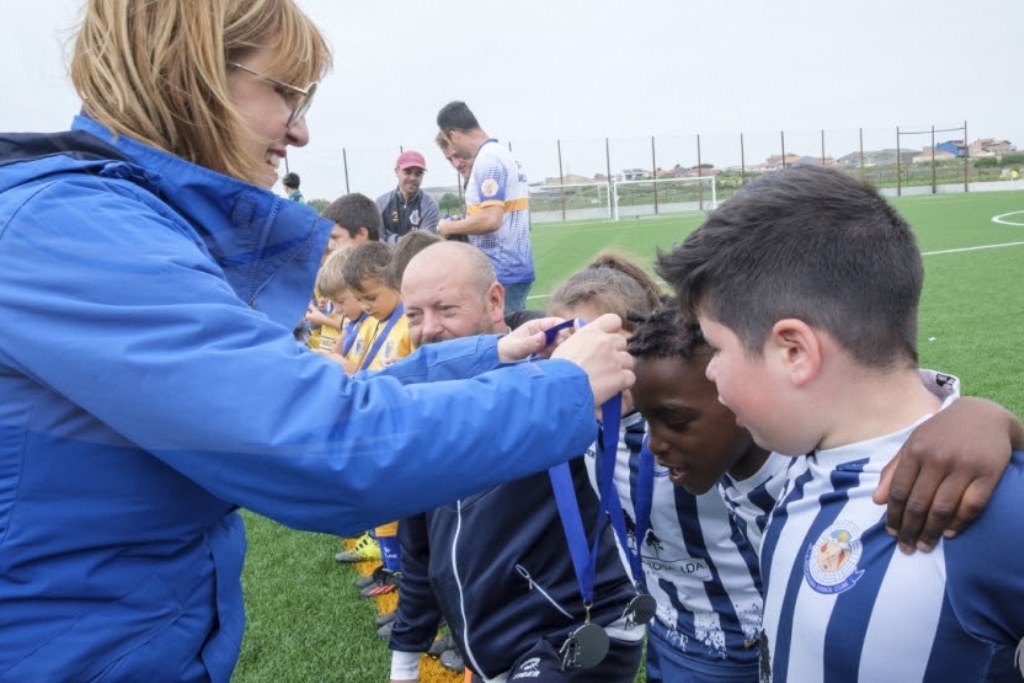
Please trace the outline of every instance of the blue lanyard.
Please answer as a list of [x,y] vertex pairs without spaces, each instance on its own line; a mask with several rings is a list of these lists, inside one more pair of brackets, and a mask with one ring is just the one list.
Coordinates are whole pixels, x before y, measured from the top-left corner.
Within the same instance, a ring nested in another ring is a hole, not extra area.
[[[549,475],[577,579],[585,607],[592,605],[599,542],[603,531],[604,506],[599,504],[593,544],[588,554],[586,535],[568,464],[563,463],[549,469]],[[599,446],[601,453],[601,463],[598,469],[599,495],[602,501],[608,496],[616,497],[613,478],[619,419],[621,412],[621,396],[617,395],[602,405],[602,418],[605,425],[611,425],[614,436],[607,438],[608,430],[604,431]],[[611,467],[609,467],[609,446]]]
[[596,562],[601,534],[600,523],[596,531],[592,548],[588,552],[586,535],[568,463],[562,463],[549,469],[549,476],[573,565],[576,575],[584,605],[588,607],[593,604],[593,590],[596,571]]
[[[563,463],[549,469],[549,476],[566,539],[584,604],[588,609],[593,603],[594,584],[599,543],[603,530],[602,524],[604,511],[599,504],[593,544],[588,553],[586,534],[568,463]],[[575,323],[583,326],[584,322],[570,319],[545,330],[546,344],[551,345],[561,330],[571,328]],[[604,412],[612,402],[616,404],[615,411],[620,411],[619,405],[621,398],[616,396],[601,407]],[[598,490],[604,490],[603,481]]]
[[389,317],[388,321],[383,330],[379,332],[374,343],[363,360],[360,369],[365,370],[372,362],[376,356],[391,330],[399,319],[404,313],[404,307],[402,303],[399,304]]
[[355,342],[358,329],[360,324],[368,315],[363,311],[358,318],[347,323],[342,348],[342,355],[347,356]]
[[[647,438],[645,437],[640,451],[635,510],[635,550],[629,545],[621,502],[616,492],[606,498],[602,492],[602,502],[605,506],[615,532],[624,551],[627,555],[632,570],[634,581],[639,583],[644,580],[641,558],[641,549],[650,525],[653,496],[653,480],[654,458],[647,445]],[[604,459],[601,466],[605,466]]]

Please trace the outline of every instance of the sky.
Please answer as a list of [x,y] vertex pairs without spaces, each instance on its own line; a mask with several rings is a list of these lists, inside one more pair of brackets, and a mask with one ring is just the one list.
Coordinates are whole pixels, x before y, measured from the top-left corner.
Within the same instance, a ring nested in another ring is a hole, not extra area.
[[[697,164],[697,135],[703,162],[722,166],[741,163],[753,164],[781,151],[821,155],[823,129],[827,155],[837,157],[857,149],[861,129],[867,150],[897,146],[896,130],[918,132],[938,128],[937,141],[961,138],[965,120],[968,140],[984,137],[1006,138],[1024,150],[1024,0],[857,0],[849,3],[818,0],[516,0],[486,3],[463,0],[296,0],[325,33],[334,50],[334,70],[323,80],[307,119],[312,138],[307,148],[289,150],[288,168],[301,174],[306,197],[333,199],[349,190],[375,196],[394,187],[394,161],[401,149],[418,149],[426,155],[428,171],[424,186],[454,185],[455,176],[434,145],[436,112],[451,99],[465,100],[489,135],[511,144],[532,182],[558,175],[560,151],[562,172],[588,176],[630,168]],[[0,68],[4,93],[0,131],[52,131],[66,128],[80,105],[67,76],[66,62],[82,2],[78,0],[5,0],[0,11]],[[900,146],[919,149],[930,144],[930,133],[900,136]]]

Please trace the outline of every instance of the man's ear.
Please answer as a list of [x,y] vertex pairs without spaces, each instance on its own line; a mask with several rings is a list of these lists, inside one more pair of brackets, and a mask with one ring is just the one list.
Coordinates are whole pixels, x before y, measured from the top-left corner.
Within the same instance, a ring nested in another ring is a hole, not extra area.
[[502,323],[504,319],[504,308],[505,294],[503,286],[497,282],[493,282],[489,288],[487,294],[487,301],[496,319],[495,323]]
[[369,242],[369,230],[365,227],[359,227],[355,237],[362,240],[364,242]]
[[803,386],[816,377],[820,371],[822,359],[822,349],[821,340],[815,329],[800,319],[788,318],[777,321],[773,326],[765,346],[765,355],[777,361],[794,386]]

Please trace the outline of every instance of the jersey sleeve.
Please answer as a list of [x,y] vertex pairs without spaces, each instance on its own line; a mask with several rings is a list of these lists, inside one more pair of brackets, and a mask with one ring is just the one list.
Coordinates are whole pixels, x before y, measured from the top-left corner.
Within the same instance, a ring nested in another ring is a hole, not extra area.
[[498,206],[505,206],[508,170],[498,158],[490,155],[479,155],[474,165],[472,180],[476,186],[477,194],[480,200],[479,207]]
[[1010,651],[1024,641],[1024,550],[1021,546],[1024,528],[1024,452],[1015,452],[988,506],[978,519],[954,538],[943,540],[947,574],[947,585],[952,606],[965,629],[974,636]]

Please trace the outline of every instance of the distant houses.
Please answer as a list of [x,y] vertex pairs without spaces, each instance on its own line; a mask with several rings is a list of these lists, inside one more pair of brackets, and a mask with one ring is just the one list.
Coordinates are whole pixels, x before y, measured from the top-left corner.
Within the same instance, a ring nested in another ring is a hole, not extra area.
[[[943,142],[936,145],[936,152],[946,152],[958,158],[967,156],[978,157],[999,156],[1016,151],[1016,147],[1009,141],[1001,139],[989,138],[979,138],[968,145],[962,140],[952,140]],[[924,151],[931,151],[926,148]]]

